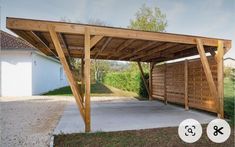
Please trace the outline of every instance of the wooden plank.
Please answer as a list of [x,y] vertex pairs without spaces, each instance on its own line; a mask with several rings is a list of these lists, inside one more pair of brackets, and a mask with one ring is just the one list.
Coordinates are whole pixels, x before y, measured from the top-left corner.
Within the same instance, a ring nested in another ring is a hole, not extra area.
[[98,57],[99,53],[103,52],[103,51],[108,45],[112,39],[113,38],[107,38],[107,39],[101,48],[97,53],[95,56],[95,59]]
[[136,40],[133,39],[129,39],[131,40],[127,40],[122,44],[120,45],[116,51],[116,52],[120,52],[130,45]]
[[[84,34],[85,30],[85,26],[90,28],[90,34],[93,35],[100,35],[112,37],[128,38],[146,40],[156,41],[169,42],[181,43],[190,44],[196,44],[195,40],[196,38],[200,38],[206,46],[213,46],[217,47],[217,43],[218,39],[202,37],[198,36],[184,35],[166,33],[154,32],[148,32],[132,30],[129,29],[115,28],[100,26],[84,25],[69,23],[65,23],[49,21],[34,20],[26,19],[13,18],[7,17],[6,22],[7,20],[6,25],[8,29],[15,30],[29,30],[47,32],[47,26],[50,25],[54,25],[55,27],[55,31],[58,32],[74,34]],[[230,49],[231,47],[231,40],[224,40],[225,49],[226,48]]]
[[68,50],[68,45],[63,34],[62,33],[58,33],[58,35],[61,40],[64,47],[64,51],[66,51],[65,54],[66,55],[68,56],[66,58],[69,62],[68,63],[71,70],[72,66],[70,62],[71,58],[72,58],[71,55],[69,48]]
[[153,41],[149,42],[141,46],[134,50],[132,54],[128,54],[121,57],[118,59],[122,59],[120,60],[131,57],[135,55],[139,52],[142,51],[147,48],[152,46],[153,45],[157,43],[155,42],[151,42]]
[[86,132],[90,132],[91,128],[90,107],[90,87],[91,89],[90,84],[90,61],[91,63],[90,58],[90,32],[89,28],[86,28],[85,31],[85,38],[84,42],[85,48],[85,59],[84,57],[85,63],[85,130]]
[[150,64],[149,67],[149,94],[150,92],[149,96],[149,100],[152,100],[152,93],[153,95],[152,86],[152,71],[154,64],[153,62],[148,63]]
[[146,82],[146,79],[145,79],[143,70],[140,62],[137,62],[138,66],[140,70],[142,79],[144,83],[146,89],[148,93],[148,95],[150,95],[149,88]]
[[197,48],[199,53],[202,65],[207,79],[207,81],[209,85],[210,91],[212,95],[216,101],[216,109],[219,114],[219,99],[218,94],[215,83],[213,79],[209,64],[206,56],[204,48],[202,42],[202,40],[198,39],[196,39],[197,44]]
[[188,101],[188,61],[186,58],[184,66],[184,84],[185,82],[184,87],[184,92],[185,106],[185,110],[189,110]]
[[166,105],[167,103],[167,77],[166,79],[167,71],[167,65],[168,64],[164,63],[164,101]]
[[64,47],[66,50],[67,54],[69,57],[70,59],[71,57],[71,56],[70,52],[68,48],[68,45],[63,34],[62,33],[58,33],[58,35],[60,38]]
[[[40,51],[46,55],[53,55],[53,54],[50,50],[47,45],[43,44],[44,43],[39,44],[40,40],[38,40],[37,36],[30,37],[30,36],[25,33],[27,32],[21,31],[17,31],[19,30],[15,31],[16,34],[31,44],[36,48],[38,48]],[[33,35],[32,32],[33,31],[30,31],[32,35]]]
[[112,59],[114,57],[118,55],[118,53],[119,53],[134,42],[136,40],[134,39],[129,39],[131,40],[126,40],[125,42],[120,44],[118,48],[115,50],[115,54],[111,53],[109,54],[108,59]]
[[75,98],[77,104],[80,111],[80,113],[84,121],[85,116],[84,113],[84,107],[81,101],[81,97],[79,92],[78,89],[78,85],[73,76],[68,64],[62,48],[59,41],[58,37],[53,26],[48,26],[48,29],[52,40],[54,44],[55,48],[60,60],[63,67],[69,83],[73,94]]
[[223,65],[224,67],[223,58],[224,54],[224,50],[223,41],[218,41],[218,45],[216,57],[217,65],[217,81],[218,79],[217,85],[218,89],[219,105],[219,110],[218,117],[223,118],[224,118],[224,75],[223,73],[224,69]]
[[97,35],[91,38],[90,47],[91,49],[105,36]]
[[50,52],[54,54],[55,56],[56,58],[57,56],[54,52],[50,50],[48,41],[44,38],[43,38],[41,34],[40,36],[40,34],[33,31],[30,31],[36,40],[42,44],[45,48],[47,51],[48,52]]
[[160,45],[153,49],[149,51],[145,54],[140,54],[139,56],[131,58],[130,60],[133,61],[131,60],[136,60],[142,58],[143,58],[142,61],[146,61],[151,59],[153,58],[160,57],[161,53],[160,55],[160,52],[166,49],[172,48],[173,47],[177,45],[175,44],[166,43],[161,45]]

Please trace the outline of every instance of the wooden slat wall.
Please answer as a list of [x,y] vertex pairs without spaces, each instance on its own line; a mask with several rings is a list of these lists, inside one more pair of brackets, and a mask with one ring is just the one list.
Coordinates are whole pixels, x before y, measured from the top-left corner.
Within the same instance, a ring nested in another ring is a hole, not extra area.
[[[155,65],[152,72],[152,98],[155,99],[164,100],[164,88],[166,87],[166,98],[168,102],[176,103],[184,105],[185,101],[184,102],[185,90],[185,86],[184,71],[185,65],[184,61],[180,61],[182,62],[169,63],[165,65]],[[206,78],[200,59],[194,59],[192,60],[188,60],[188,103],[189,107],[200,109],[212,112],[216,112],[215,98],[212,97]],[[214,80],[217,86],[217,65],[214,59],[210,57],[208,59]],[[166,78],[166,85],[164,84],[165,76]]]
[[167,101],[177,103],[184,104],[184,62],[179,62],[181,63],[176,63],[166,64],[166,81]]
[[164,72],[165,68],[164,66],[166,65],[162,64],[164,65],[154,66],[152,73],[152,97],[154,98],[158,98],[162,100],[164,100],[164,75],[165,77]]
[[[212,97],[206,77],[200,60],[194,60],[190,61],[189,59],[188,66],[188,75],[189,73],[188,81],[188,93],[189,107],[192,107],[201,109],[209,111],[216,112],[215,98]],[[209,62],[215,84],[217,85],[217,65],[214,59],[213,58],[209,58]]]

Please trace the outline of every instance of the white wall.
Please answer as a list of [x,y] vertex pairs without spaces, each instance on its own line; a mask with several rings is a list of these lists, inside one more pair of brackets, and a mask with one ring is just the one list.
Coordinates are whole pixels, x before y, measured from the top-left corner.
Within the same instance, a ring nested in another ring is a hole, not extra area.
[[[49,58],[45,56],[35,52],[32,57],[32,91],[33,95],[41,94],[49,91],[55,89],[66,86],[68,85],[64,72],[60,63],[59,62]],[[60,71],[62,68],[62,76],[60,72]]]
[[1,64],[1,71],[0,77],[1,75],[1,90],[1,96],[30,96],[32,93],[32,79],[31,54],[30,52],[9,51],[7,51],[1,50],[1,54],[0,58]]

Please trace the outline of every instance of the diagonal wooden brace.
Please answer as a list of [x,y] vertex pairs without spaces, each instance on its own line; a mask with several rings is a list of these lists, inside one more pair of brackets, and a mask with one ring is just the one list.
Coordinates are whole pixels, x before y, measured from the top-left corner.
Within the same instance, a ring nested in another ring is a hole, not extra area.
[[78,84],[74,78],[70,68],[69,67],[68,61],[66,59],[65,55],[61,46],[57,35],[53,26],[48,26],[48,29],[52,40],[54,45],[59,58],[63,67],[68,80],[77,104],[80,111],[81,115],[83,119],[84,120],[85,120],[85,116],[84,107],[82,103],[82,99],[80,94],[78,90]]
[[218,93],[215,82],[214,82],[211,70],[209,64],[208,60],[206,56],[202,41],[200,40],[202,39],[196,39],[197,44],[197,48],[199,53],[202,65],[207,79],[208,85],[209,85],[210,91],[213,97],[215,98],[216,106],[217,113],[219,114],[219,98]]

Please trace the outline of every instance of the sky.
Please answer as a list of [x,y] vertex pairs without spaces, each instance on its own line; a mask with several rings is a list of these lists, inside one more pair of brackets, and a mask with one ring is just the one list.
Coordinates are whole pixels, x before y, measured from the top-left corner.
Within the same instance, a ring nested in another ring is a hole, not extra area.
[[[127,27],[130,23],[130,19],[134,19],[135,14],[142,5],[145,4],[150,7],[157,7],[161,9],[162,13],[165,13],[168,24],[166,31],[172,33],[194,35],[228,39],[235,41],[235,0],[0,0],[1,8],[1,29],[10,32],[6,28],[6,17],[14,17],[49,20],[60,20],[63,18],[69,19],[73,22],[87,23],[92,20],[99,20],[105,22],[108,26],[123,27]],[[235,58],[235,48],[232,44],[232,49],[224,56]]]

